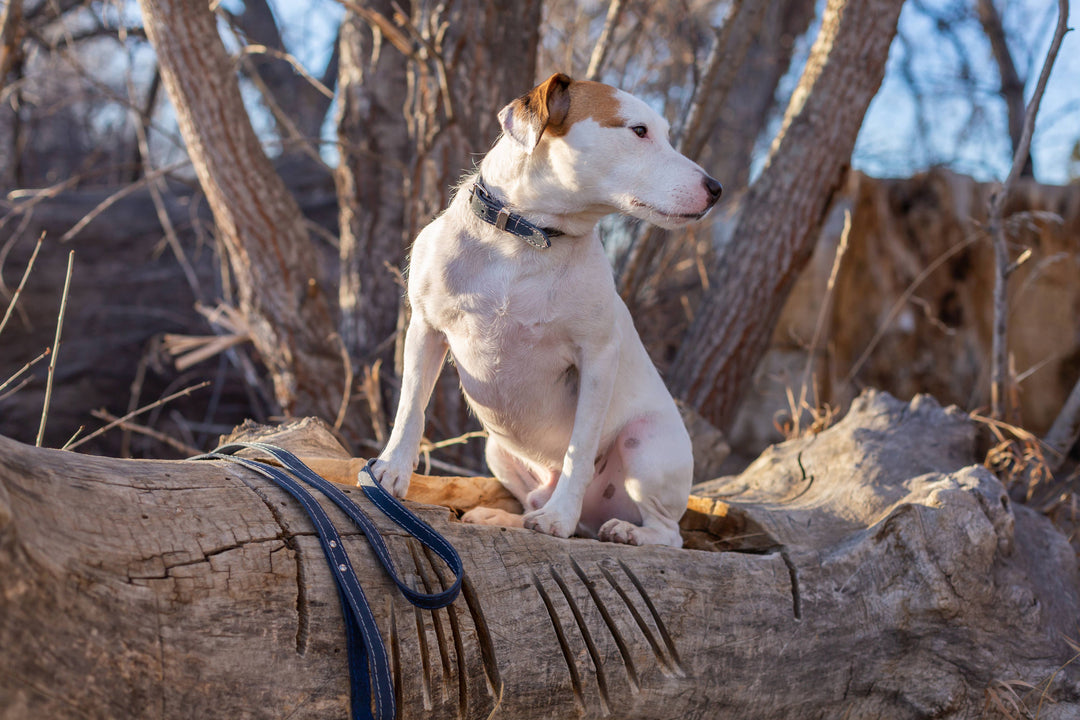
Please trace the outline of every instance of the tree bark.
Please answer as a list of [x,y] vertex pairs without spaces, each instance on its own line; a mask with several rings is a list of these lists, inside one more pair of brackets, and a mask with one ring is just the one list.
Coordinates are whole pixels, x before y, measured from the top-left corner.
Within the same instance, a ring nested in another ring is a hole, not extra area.
[[23,5],[22,0],[9,0],[0,14],[0,91],[5,90],[7,75],[22,61],[23,19]]
[[826,212],[847,171],[850,155],[866,110],[881,81],[902,0],[877,0],[859,3],[831,0],[826,7],[821,29],[772,150],[767,166],[744,200],[731,242],[719,258],[711,289],[699,307],[669,374],[673,391],[720,428],[730,422],[755,367],[765,351],[775,323],[792,284],[810,256]]
[[[498,136],[497,110],[533,85],[540,24],[540,0],[522,0],[494,4],[472,0],[448,4],[405,4],[379,1],[351,7],[342,31],[339,127],[339,141],[344,153],[337,174],[342,229],[340,302],[342,334],[355,364],[371,364],[399,328],[404,292],[395,276],[416,233],[446,206],[458,182]],[[476,426],[461,396],[455,372],[448,366],[438,384],[427,419],[445,437],[454,437]],[[479,454],[450,458],[479,465]],[[394,397],[387,397],[384,405],[393,408]]]
[[[1075,557],[1064,537],[1039,515],[1010,503],[1000,484],[971,458],[972,428],[965,416],[921,397],[909,405],[882,394],[867,394],[841,423],[816,438],[778,445],[744,474],[702,487],[682,522],[689,549],[637,548],[459,523],[445,508],[413,506],[460,551],[467,573],[462,595],[450,608],[431,613],[412,609],[383,575],[361,535],[347,531],[344,538],[390,652],[401,717],[452,718],[518,717],[759,718],[823,717],[984,718],[992,696],[1013,681],[1026,708],[1052,718],[1074,717],[1079,677],[1066,641],[1080,608]],[[345,718],[349,702],[343,626],[334,584],[307,518],[283,490],[235,465],[209,462],[123,461],[34,448],[0,438],[0,664],[0,708],[5,718]],[[327,477],[351,478],[356,466],[318,423],[302,421],[282,431],[249,429],[240,433],[291,447]],[[459,507],[507,500],[492,479],[448,481],[414,478],[413,492]],[[372,512],[396,562],[420,586],[436,587],[444,580],[429,558],[378,513]],[[356,487],[342,488],[366,504]],[[329,508],[340,528],[345,516]]]
[[[413,149],[404,115],[407,93],[407,57],[387,42],[382,32],[366,23],[355,11],[347,10],[340,33],[340,84],[337,123],[341,158],[335,175],[341,216],[339,305],[341,309],[341,336],[354,362],[371,362],[374,350],[394,334],[403,292],[392,271],[401,266],[410,240],[406,228],[405,177]],[[393,2],[371,2],[365,6],[389,18],[393,15]]]
[[308,234],[298,206],[262,150],[242,104],[233,65],[218,34],[214,17],[207,5],[176,0],[140,0],[148,36],[157,52],[164,85],[176,110],[179,126],[201,185],[205,192],[235,277],[240,309],[249,324],[250,336],[273,380],[274,396],[286,414],[309,414],[332,420],[337,414],[344,388],[344,369],[332,338],[334,327],[333,309],[317,279]]
[[[752,156],[759,137],[765,128],[776,104],[775,94],[780,80],[789,69],[798,38],[805,33],[815,15],[815,3],[811,0],[774,0],[763,10],[764,16],[752,38],[744,60],[740,63],[722,104],[704,117],[712,122],[704,128],[707,141],[700,151],[699,162],[722,183],[726,198],[741,193],[749,182]],[[745,0],[743,6],[755,4]]]

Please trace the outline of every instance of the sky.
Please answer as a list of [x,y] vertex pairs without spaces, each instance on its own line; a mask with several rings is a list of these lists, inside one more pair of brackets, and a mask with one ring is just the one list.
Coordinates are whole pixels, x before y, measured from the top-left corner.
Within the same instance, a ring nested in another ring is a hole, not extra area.
[[[908,2],[900,18],[898,36],[891,49],[885,80],[869,109],[853,156],[854,166],[876,175],[909,174],[911,170],[940,162],[980,180],[1004,180],[1011,164],[1012,149],[1008,139],[1006,108],[997,96],[998,81],[997,68],[977,21],[955,22],[955,36],[940,33],[923,8],[947,13],[956,2]],[[1031,148],[1037,178],[1044,183],[1061,184],[1080,174],[1080,167],[1069,157],[1080,136],[1080,35],[1071,31],[1065,36],[1041,105]],[[1020,36],[1009,37],[1020,76],[1028,79],[1025,98],[1030,100],[1056,24],[1056,0],[998,0],[1006,28]],[[917,95],[905,78],[905,65],[909,66],[924,104],[923,119],[926,130],[921,143],[911,144],[909,130],[918,123]],[[1070,7],[1071,26],[1080,22],[1080,7]],[[958,98],[970,93],[978,100],[975,108]]]

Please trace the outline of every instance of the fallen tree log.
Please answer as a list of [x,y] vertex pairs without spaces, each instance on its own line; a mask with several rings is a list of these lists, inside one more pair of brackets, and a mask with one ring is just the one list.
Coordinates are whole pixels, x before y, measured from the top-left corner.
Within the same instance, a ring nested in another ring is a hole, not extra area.
[[[698,486],[682,526],[689,549],[623,547],[584,539],[559,540],[526,531],[461,524],[452,510],[417,504],[417,511],[458,548],[469,578],[453,607],[432,613],[413,610],[382,574],[362,537],[350,532],[346,539],[390,652],[401,717],[460,718],[579,717],[655,718],[984,717],[1024,702],[1042,718],[1075,717],[1080,708],[1080,681],[1067,640],[1080,613],[1076,560],[1066,540],[1043,517],[1010,502],[996,478],[971,462],[972,429],[965,417],[924,397],[907,404],[880,393],[866,393],[841,423],[814,438],[776,445],[741,475]],[[340,609],[330,574],[306,517],[278,487],[231,464],[120,460],[36,449],[0,439],[0,718],[134,717],[151,718],[257,717],[344,718],[348,684]],[[241,429],[291,448],[331,478],[348,479],[357,467],[317,422],[301,421],[281,429]],[[490,479],[442,481],[415,479],[416,495],[453,505],[510,501]],[[397,562],[419,587],[439,585],[443,569],[376,514]],[[343,529],[346,518],[327,508]]]

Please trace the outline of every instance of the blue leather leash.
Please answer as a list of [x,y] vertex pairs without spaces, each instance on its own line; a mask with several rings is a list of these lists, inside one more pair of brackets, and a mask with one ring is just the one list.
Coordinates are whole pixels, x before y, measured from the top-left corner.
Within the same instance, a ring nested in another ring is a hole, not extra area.
[[[406,598],[417,607],[432,610],[448,606],[458,596],[464,572],[461,560],[455,549],[440,535],[406,508],[377,482],[371,470],[373,459],[366,464],[360,475],[360,486],[366,497],[391,520],[439,556],[454,574],[454,582],[441,592],[426,594],[410,588],[400,577],[383,538],[367,514],[339,488],[317,475],[291,452],[270,444],[256,442],[226,444],[209,453],[190,458],[194,460],[220,459],[240,464],[273,481],[301,504],[313,522],[339,591],[345,621],[351,689],[352,720],[391,720],[396,714],[394,694],[386,650],[369,605],[337,530],[327,514],[311,493],[281,468],[256,460],[234,456],[241,449],[253,449],[271,455],[294,475],[324,494],[359,526],[379,561]],[[370,708],[373,695],[375,712]]]

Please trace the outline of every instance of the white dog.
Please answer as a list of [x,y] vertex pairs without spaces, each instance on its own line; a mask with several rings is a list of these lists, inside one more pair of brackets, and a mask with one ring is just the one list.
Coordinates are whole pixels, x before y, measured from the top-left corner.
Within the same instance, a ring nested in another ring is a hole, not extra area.
[[465,514],[464,521],[524,527],[563,538],[577,532],[612,542],[682,546],[678,523],[685,509],[692,480],[692,445],[673,400],[650,359],[615,288],[611,267],[594,227],[600,218],[617,210],[671,229],[701,219],[720,197],[721,185],[669,145],[667,122],[644,102],[613,87],[557,74],[498,112],[503,133],[444,213],[422,230],[412,247],[407,291],[412,311],[405,341],[401,396],[391,437],[373,468],[377,478],[394,496],[404,496],[418,457],[427,403],[449,348],[467,400],[488,433],[485,458],[493,474],[525,506],[525,516],[480,507]]

